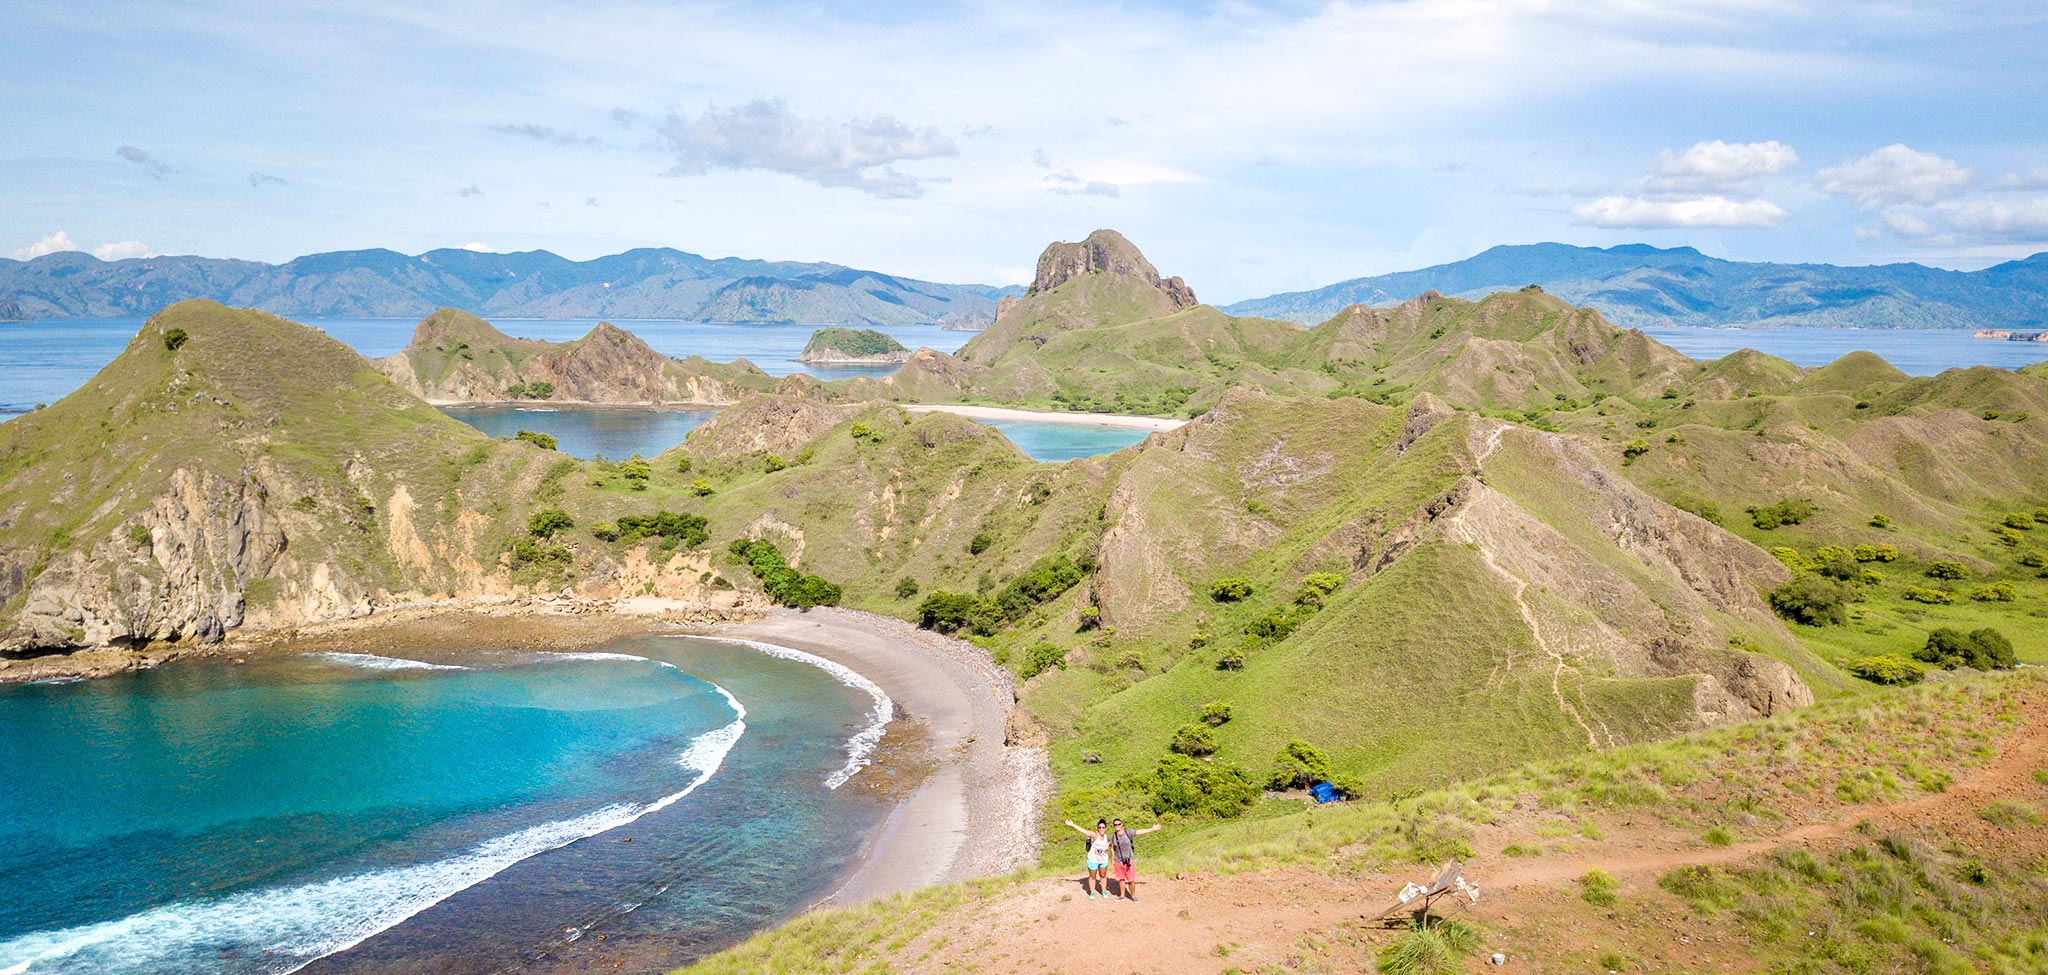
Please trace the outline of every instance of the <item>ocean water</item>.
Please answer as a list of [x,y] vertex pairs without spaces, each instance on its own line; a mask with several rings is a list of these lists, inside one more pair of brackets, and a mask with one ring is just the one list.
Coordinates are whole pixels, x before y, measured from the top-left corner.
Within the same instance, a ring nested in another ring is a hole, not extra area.
[[639,454],[650,458],[683,442],[688,433],[715,413],[714,409],[660,410],[625,408],[562,408],[494,406],[448,406],[442,411],[494,437],[510,437],[524,429],[556,436],[559,450],[586,461],[600,455],[615,461]]
[[333,653],[266,659],[244,666],[202,660],[94,681],[0,687],[0,753],[9,781],[0,792],[0,891],[0,973],[327,973],[665,970],[784,917],[830,891],[884,807],[853,787],[890,706],[872,684],[814,659],[689,638],[639,638],[580,654],[509,652],[402,658]]
[[1747,347],[1808,367],[1825,365],[1852,351],[1873,351],[1908,375],[1931,376],[1950,368],[1984,365],[2013,369],[2048,359],[2048,344],[1975,339],[1968,330],[1897,330],[1758,328],[1749,329],[1681,327],[1643,328],[1643,332],[1695,359],[1711,360]]
[[1030,457],[1041,462],[1062,462],[1116,451],[1144,440],[1152,431],[1120,427],[1013,420],[977,420],[984,424],[998,429]]

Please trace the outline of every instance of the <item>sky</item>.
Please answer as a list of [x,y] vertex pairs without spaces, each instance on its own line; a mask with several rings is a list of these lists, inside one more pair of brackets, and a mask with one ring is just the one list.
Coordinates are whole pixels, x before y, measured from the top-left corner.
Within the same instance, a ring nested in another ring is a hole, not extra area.
[[84,249],[107,259],[181,253],[273,261],[342,248],[548,250],[579,260],[648,245],[718,256],[827,261],[943,282],[1025,283],[1044,244],[1114,227],[1214,304],[1461,259],[1500,243],[1691,245],[1726,259],[1858,264],[1912,261],[1967,270],[2048,248],[2048,3],[1771,0],[1377,0],[1366,2],[1087,3],[481,2],[263,3],[8,0],[0,45],[0,257]]

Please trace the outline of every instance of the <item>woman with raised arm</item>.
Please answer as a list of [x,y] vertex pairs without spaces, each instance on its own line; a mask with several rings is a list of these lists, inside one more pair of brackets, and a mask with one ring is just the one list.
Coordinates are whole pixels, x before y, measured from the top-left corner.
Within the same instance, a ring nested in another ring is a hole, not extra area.
[[1111,841],[1107,821],[1099,818],[1095,829],[1091,831],[1069,819],[1064,823],[1089,839],[1085,861],[1087,874],[1084,878],[1084,888],[1088,889],[1090,899],[1110,896],[1106,889],[1106,874],[1110,860]]
[[1120,818],[1114,821],[1111,841],[1114,875],[1117,881],[1120,896],[1135,903],[1135,860],[1134,837],[1158,831],[1162,827],[1158,824],[1142,829],[1127,829]]

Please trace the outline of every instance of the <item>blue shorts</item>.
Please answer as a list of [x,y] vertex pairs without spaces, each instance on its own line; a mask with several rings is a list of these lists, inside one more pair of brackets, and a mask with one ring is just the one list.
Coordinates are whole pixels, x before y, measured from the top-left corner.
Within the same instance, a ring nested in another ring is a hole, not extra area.
[[1108,867],[1109,861],[1106,859],[1098,859],[1092,856],[1085,857],[1086,868],[1091,871],[1105,869]]

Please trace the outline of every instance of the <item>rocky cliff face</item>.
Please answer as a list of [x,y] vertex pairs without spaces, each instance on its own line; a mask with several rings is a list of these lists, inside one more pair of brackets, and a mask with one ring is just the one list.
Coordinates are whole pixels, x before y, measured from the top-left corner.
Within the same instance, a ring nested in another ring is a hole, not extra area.
[[1042,252],[1037,264],[1035,278],[1026,296],[1048,292],[1081,275],[1100,274],[1135,278],[1162,292],[1176,310],[1191,307],[1198,303],[1191,289],[1178,276],[1162,280],[1156,269],[1131,242],[1114,230],[1096,230],[1081,242],[1054,242]]
[[768,388],[773,379],[745,360],[723,365],[698,358],[675,360],[660,354],[634,335],[609,323],[600,323],[581,339],[557,344],[507,336],[479,318],[447,308],[421,322],[406,350],[375,362],[378,369],[401,386],[433,403],[486,403],[538,400],[576,404],[631,405],[723,405],[737,400],[746,390]]

